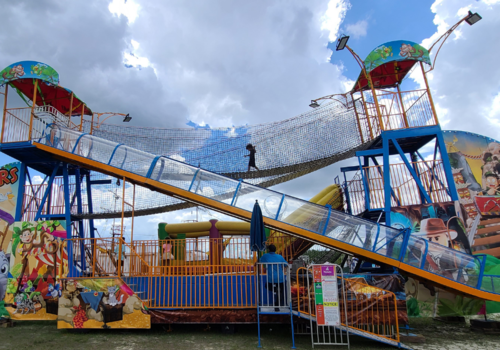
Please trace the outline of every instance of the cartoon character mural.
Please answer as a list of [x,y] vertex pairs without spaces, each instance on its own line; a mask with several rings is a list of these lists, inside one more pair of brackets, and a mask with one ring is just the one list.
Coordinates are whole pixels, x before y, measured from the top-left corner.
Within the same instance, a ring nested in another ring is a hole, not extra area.
[[63,242],[66,237],[66,222],[56,220],[48,220],[33,222],[15,222],[2,243],[1,248],[9,253],[10,261],[8,265],[10,272],[8,278],[4,300],[7,310],[13,319],[48,320],[55,320],[57,316],[57,306],[60,293],[58,281],[67,275],[68,266],[66,249]]
[[[467,228],[469,232],[474,226],[479,228],[475,237],[471,237],[473,252],[484,252],[500,258],[500,253],[495,253],[492,249],[500,247],[500,225],[496,232],[488,219],[500,218],[500,142],[480,135],[461,131],[444,131],[444,138],[455,182],[460,199],[468,214]],[[481,237],[481,229],[488,226],[488,237],[499,235],[498,241],[490,237],[489,244],[477,244],[472,241]]]
[[396,61],[415,60],[430,64],[430,59],[428,50],[416,43],[409,41],[398,41],[388,42],[375,48],[364,60],[365,68],[368,73],[381,65],[389,62]]
[[[413,236],[425,239],[435,244],[428,246],[424,269],[431,271],[438,271],[450,278],[459,280],[464,283],[468,282],[469,276],[465,270],[459,277],[457,270],[454,266],[454,260],[436,245],[440,245],[470,254],[471,250],[464,222],[467,220],[467,212],[463,206],[457,202],[443,202],[438,203],[396,207],[391,209],[391,222],[393,226],[400,228],[410,228]],[[473,315],[477,314],[483,305],[483,301],[468,299],[440,289],[426,283],[422,283],[412,278],[408,278],[405,287],[407,299],[407,311],[409,316],[436,317]],[[416,252],[409,251],[416,259],[421,258],[425,248],[423,244],[421,247],[414,246]],[[474,270],[475,265],[469,267]]]
[[33,78],[43,80],[48,83],[55,85],[59,85],[59,74],[55,69],[48,65],[44,63],[33,61],[23,61],[12,64],[0,71],[0,85],[7,83],[20,78],[27,79]]
[[66,279],[62,281],[62,295],[59,299],[58,319],[58,328],[83,328],[87,329],[130,328],[150,328],[151,323],[150,316],[139,297],[123,282],[119,279],[110,278],[101,279],[83,278],[78,280],[70,279]]

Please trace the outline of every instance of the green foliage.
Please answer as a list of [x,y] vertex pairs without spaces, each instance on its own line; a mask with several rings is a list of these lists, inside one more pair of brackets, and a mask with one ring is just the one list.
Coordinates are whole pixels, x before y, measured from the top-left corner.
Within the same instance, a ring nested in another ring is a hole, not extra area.
[[420,315],[420,310],[418,301],[416,298],[410,297],[412,298],[408,299],[406,303],[408,316],[413,317],[419,317]]
[[459,295],[454,300],[444,299],[439,299],[438,312],[439,316],[461,316],[476,315],[480,310],[484,303],[484,301],[479,299],[475,299],[465,298]]
[[21,263],[15,264],[11,271],[12,276],[15,278],[16,278],[20,275],[22,268],[23,264]]

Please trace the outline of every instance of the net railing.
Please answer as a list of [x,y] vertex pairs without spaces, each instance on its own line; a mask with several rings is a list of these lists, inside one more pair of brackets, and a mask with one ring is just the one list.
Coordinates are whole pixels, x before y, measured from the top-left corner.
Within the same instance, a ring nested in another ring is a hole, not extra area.
[[[267,208],[265,217],[288,224],[331,239],[331,245],[335,246],[336,242],[341,242],[393,259],[471,287],[481,288],[480,281],[484,271],[484,264],[478,258],[435,243],[429,242],[422,238],[412,236],[409,230],[402,231],[289,196],[204,170],[166,157],[160,157],[144,152],[138,152],[127,146],[123,146],[94,136],[86,135],[92,143],[92,148],[83,152],[78,146],[84,134],[54,125],[47,129],[46,136],[38,140],[41,144],[90,159],[97,159],[104,164],[111,164],[117,148],[122,147],[128,150],[135,162],[128,162],[126,157],[117,168],[124,171],[151,179],[152,174],[156,174],[154,181],[176,188],[178,193],[193,194],[251,212],[256,199]],[[282,196],[282,201],[275,201],[276,196]],[[309,220],[313,215],[316,220]],[[299,221],[296,216],[303,217]]]

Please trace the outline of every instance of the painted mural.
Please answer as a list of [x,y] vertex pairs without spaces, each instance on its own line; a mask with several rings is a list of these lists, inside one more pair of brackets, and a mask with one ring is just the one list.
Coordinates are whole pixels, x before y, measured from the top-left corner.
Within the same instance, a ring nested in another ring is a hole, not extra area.
[[62,294],[59,299],[59,306],[57,320],[58,328],[63,329],[67,328],[72,329],[99,329],[122,328],[144,328],[149,329],[151,324],[149,313],[139,297],[123,282],[117,278],[104,278],[102,279],[94,278],[82,279],[66,279],[62,281]]
[[468,220],[465,208],[458,203],[452,202],[447,202],[405,206],[395,207],[391,208],[391,226],[398,228],[411,228],[412,235],[418,236],[433,242],[470,254],[471,250],[467,235],[464,221]]
[[[457,202],[445,202],[440,203],[395,207],[391,209],[391,225],[400,228],[410,228],[413,235],[426,239],[431,242],[443,245],[470,254],[471,250],[467,234],[465,222],[468,218],[466,208]],[[405,284],[407,313],[411,317],[441,317],[475,315],[479,313],[484,304],[483,300],[470,299],[436,288],[429,284],[420,282],[410,277]],[[445,269],[446,259],[442,259],[439,251],[434,252],[430,250],[426,262],[426,268]]]
[[19,179],[18,175],[21,163],[18,162],[5,165],[0,170],[0,317],[10,318],[10,315],[6,309],[4,300],[8,289],[10,273],[10,264],[11,252],[8,248],[12,236],[14,220],[17,206],[17,201],[19,186]]
[[23,320],[55,320],[57,316],[57,308],[58,300],[61,294],[60,279],[66,276],[68,267],[66,249],[63,241],[66,237],[66,225],[65,221],[52,220],[42,221],[15,222],[2,242],[2,251],[4,255],[0,255],[0,261],[5,255],[7,262],[7,282],[4,300],[6,308],[12,319]]
[[492,255],[500,258],[500,143],[495,140],[476,134],[460,131],[444,131],[444,137],[451,166],[460,201],[466,209],[469,216],[467,223],[467,229],[475,231],[474,237],[470,237],[473,251]]
[[421,61],[430,65],[431,64],[428,50],[420,45],[410,41],[403,41],[400,40],[396,41],[391,41],[377,47],[365,58],[364,62],[366,70],[369,72],[381,65],[393,61],[397,61],[412,60]]
[[48,65],[44,63],[33,61],[23,61],[12,64],[0,71],[0,86],[14,80],[19,79],[38,79],[43,80],[54,85],[59,85],[59,75],[57,71]]

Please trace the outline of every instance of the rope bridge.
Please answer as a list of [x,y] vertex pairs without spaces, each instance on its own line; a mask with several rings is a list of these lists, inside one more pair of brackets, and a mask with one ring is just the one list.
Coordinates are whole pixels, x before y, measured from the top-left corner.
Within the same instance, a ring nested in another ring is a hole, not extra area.
[[[142,151],[165,156],[236,179],[242,179],[253,184],[265,187],[276,185],[315,171],[341,160],[353,157],[356,151],[369,147],[371,140],[362,144],[357,120],[352,101],[349,108],[336,100],[296,117],[281,121],[263,124],[225,128],[205,128],[165,129],[121,126],[108,124],[102,124],[91,133],[95,136],[129,146]],[[135,190],[135,216],[146,215],[192,207],[191,204],[140,187]],[[100,185],[93,185],[93,214],[86,213],[80,216],[88,218],[110,218],[119,216],[121,212],[121,205],[116,206],[116,194],[122,195],[113,178],[112,184]],[[249,153],[245,148],[249,142],[257,148],[256,165],[260,170],[247,171],[248,159],[244,155]],[[83,125],[83,132],[90,133],[91,125],[89,121]],[[132,203],[132,191],[126,191],[126,201]],[[103,179],[105,175],[93,173],[92,179]],[[356,105],[358,111],[363,110],[362,105]],[[85,191],[84,183],[81,191]]]

